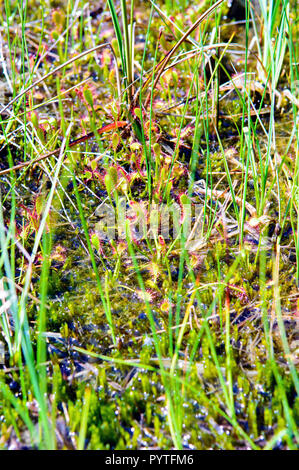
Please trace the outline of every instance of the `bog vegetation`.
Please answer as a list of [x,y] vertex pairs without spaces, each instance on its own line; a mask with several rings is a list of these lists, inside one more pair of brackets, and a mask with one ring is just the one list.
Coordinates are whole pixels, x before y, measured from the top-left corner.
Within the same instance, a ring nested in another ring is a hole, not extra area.
[[297,449],[299,444],[298,313],[299,250],[298,231],[299,180],[298,134],[298,21],[296,0],[240,0],[211,2],[207,0],[85,1],[4,0],[0,2],[0,153],[0,449]]

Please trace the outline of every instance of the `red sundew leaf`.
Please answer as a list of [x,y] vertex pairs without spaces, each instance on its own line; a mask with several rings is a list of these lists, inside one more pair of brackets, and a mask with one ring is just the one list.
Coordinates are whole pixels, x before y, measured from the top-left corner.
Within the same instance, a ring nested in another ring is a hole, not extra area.
[[103,132],[107,132],[114,129],[126,127],[125,126],[128,124],[127,121],[116,121],[116,122],[105,125],[101,128],[97,130],[98,134],[102,134]]

